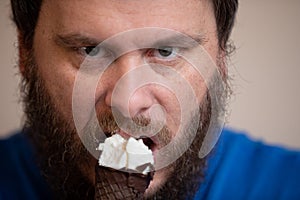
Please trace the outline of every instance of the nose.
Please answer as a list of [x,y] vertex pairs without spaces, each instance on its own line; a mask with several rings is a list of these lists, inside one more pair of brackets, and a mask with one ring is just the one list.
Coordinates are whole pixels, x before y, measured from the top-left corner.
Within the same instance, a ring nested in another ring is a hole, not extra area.
[[120,112],[126,117],[132,117],[136,116],[145,112],[153,105],[154,101],[154,97],[149,86],[141,84],[146,78],[147,74],[145,70],[140,70],[144,67],[140,67],[144,64],[142,56],[140,51],[134,51],[121,56],[112,64],[110,73],[108,75],[110,79],[110,86],[106,93],[105,100],[105,104],[113,108],[111,109],[116,109]]

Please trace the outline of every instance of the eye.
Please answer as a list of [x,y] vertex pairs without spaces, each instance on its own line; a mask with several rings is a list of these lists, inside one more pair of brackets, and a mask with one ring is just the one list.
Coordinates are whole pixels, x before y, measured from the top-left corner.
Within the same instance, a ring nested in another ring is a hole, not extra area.
[[92,70],[97,69],[102,70],[103,68],[104,67],[111,63],[114,59],[115,60],[113,52],[111,51],[107,48],[99,45],[100,46],[83,46],[76,48],[74,48],[76,52],[77,58],[78,58],[80,62],[80,66],[83,62],[84,63],[85,69]]
[[166,59],[164,58],[170,59],[176,57],[176,55],[178,51],[178,49],[174,47],[170,47],[166,46],[167,47],[159,47],[159,48],[154,50],[153,55],[154,56],[158,57],[159,58]]
[[173,49],[170,47],[165,47],[167,48],[159,49],[158,48],[158,53],[163,57],[167,57],[173,54],[172,53]]
[[165,46],[161,46],[159,47],[147,49],[146,54],[146,62],[148,63],[152,63],[163,64],[171,66],[177,65],[182,60],[180,54],[178,53],[181,53],[182,49],[181,47]]
[[171,59],[177,56],[178,50],[178,48],[166,46],[167,47],[160,47],[156,49],[153,50],[153,55],[151,55],[159,58],[162,59]]
[[85,55],[86,56],[88,56],[93,57],[98,55],[101,50],[100,47],[96,46],[86,46],[88,47],[83,47],[80,49],[81,53]]
[[113,55],[113,53],[108,49],[102,46],[83,46],[85,47],[81,47],[77,48],[78,53],[85,57],[101,59],[103,58],[112,57]]

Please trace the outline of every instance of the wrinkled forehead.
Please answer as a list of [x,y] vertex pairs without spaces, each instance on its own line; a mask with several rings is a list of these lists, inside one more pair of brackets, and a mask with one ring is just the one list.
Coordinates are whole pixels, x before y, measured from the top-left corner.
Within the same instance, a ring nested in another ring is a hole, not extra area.
[[185,33],[197,34],[207,32],[209,24],[214,23],[214,16],[211,3],[207,0],[166,0],[162,1],[156,0],[151,1],[147,0],[92,0],[88,1],[78,0],[45,0],[42,6],[39,20],[45,23],[53,30],[58,30],[65,33],[78,32],[86,32],[92,35],[97,35],[99,40],[104,40],[113,35],[130,29],[148,27],[158,27],[170,29]]

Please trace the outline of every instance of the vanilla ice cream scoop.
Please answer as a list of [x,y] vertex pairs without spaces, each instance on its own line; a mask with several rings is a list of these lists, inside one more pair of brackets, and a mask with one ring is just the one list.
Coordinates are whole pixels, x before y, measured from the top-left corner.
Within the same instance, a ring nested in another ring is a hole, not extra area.
[[142,139],[136,140],[135,138],[131,137],[127,140],[118,134],[114,134],[114,135],[108,138],[102,143],[99,144],[98,150],[102,151],[99,160],[99,165],[102,166],[112,168],[118,170],[124,169],[133,172],[145,174],[149,172],[153,169],[154,161],[152,151],[144,144]]

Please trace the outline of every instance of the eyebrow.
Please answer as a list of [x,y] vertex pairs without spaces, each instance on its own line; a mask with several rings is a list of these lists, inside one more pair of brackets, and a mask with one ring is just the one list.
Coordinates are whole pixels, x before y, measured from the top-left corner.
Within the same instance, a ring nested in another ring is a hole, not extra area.
[[[176,34],[156,41],[151,45],[155,48],[157,48],[163,46],[177,46],[189,48],[194,47],[198,45],[203,45],[205,42],[205,35],[201,34],[191,35],[184,33],[186,34]],[[54,36],[54,41],[59,45],[65,46],[67,47],[88,46],[96,46],[100,44],[104,40],[99,40],[95,38],[88,36],[85,35],[81,33],[72,33],[68,34],[58,34]]]
[[90,37],[83,34],[77,33],[73,33],[69,34],[61,34],[63,35],[58,34],[54,36],[54,40],[58,45],[62,45],[67,47],[84,46],[95,46],[99,45],[102,41],[100,41],[95,38]]
[[182,47],[191,48],[199,45],[203,45],[205,43],[206,39],[205,35],[201,34],[194,35],[182,34],[176,34],[176,35],[165,38],[162,39],[157,41],[154,45],[155,47],[164,46],[178,46]]

